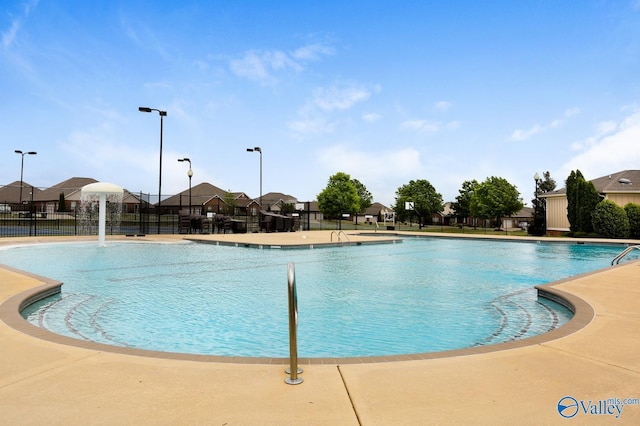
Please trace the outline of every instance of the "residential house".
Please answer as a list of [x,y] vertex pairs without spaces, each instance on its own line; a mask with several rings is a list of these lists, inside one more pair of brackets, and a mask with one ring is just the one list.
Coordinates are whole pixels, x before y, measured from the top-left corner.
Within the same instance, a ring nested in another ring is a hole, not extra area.
[[[228,207],[225,198],[228,192],[220,188],[209,183],[203,182],[191,188],[191,190],[187,189],[162,201],[161,206],[163,214],[171,213],[176,214],[182,210],[191,210],[191,214],[201,215],[205,215],[209,213],[216,214],[229,214]],[[244,192],[231,192],[231,197],[235,203],[235,208],[234,215],[245,215],[249,212],[253,211],[257,211],[257,202],[250,199]]]
[[456,219],[454,210],[453,210],[451,202],[445,202],[443,208],[444,209],[440,212],[432,214],[429,219],[429,224],[434,225],[451,225],[455,224]]
[[370,207],[366,209],[364,213],[359,213],[353,217],[354,223],[361,224],[373,224],[384,221],[385,214],[392,213],[392,209],[378,202],[374,202]]
[[22,188],[20,181],[16,181],[7,185],[0,187],[0,205],[2,205],[2,212],[14,212],[18,211],[29,210],[28,204],[32,199],[32,193],[35,199],[41,191],[39,188],[33,186],[26,182],[22,181]]
[[272,192],[262,195],[260,203],[261,203],[261,209],[263,210],[270,211],[275,213],[279,213],[282,209],[285,204],[291,204],[295,206],[298,202],[297,198],[290,195],[285,194],[277,192]]
[[510,216],[502,218],[502,228],[506,229],[517,228],[526,229],[529,225],[532,220],[533,216],[533,208],[524,206],[521,210]]
[[[94,178],[74,177],[57,184],[42,191],[33,198],[36,205],[36,211],[51,214],[57,212],[60,206],[60,199],[61,193],[64,198],[64,211],[72,211],[79,207],[80,199],[80,190],[86,185],[98,182]],[[72,196],[68,199],[66,198]]]
[[[640,204],[640,170],[625,170],[591,180],[596,190],[600,194],[602,198],[610,200],[622,207],[629,203],[633,203]],[[570,224],[567,215],[567,210],[568,204],[566,194],[566,188],[565,188],[537,195],[546,200],[546,226],[548,235],[557,235],[570,230]]]

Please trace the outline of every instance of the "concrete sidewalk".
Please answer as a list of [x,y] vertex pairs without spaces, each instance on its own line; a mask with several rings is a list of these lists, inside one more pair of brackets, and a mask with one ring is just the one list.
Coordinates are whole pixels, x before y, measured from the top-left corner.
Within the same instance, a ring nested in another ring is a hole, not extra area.
[[[296,424],[339,425],[492,424],[565,424],[570,421],[559,415],[558,404],[563,397],[572,396],[578,403],[573,423],[584,424],[640,424],[640,405],[626,404],[618,414],[618,407],[605,402],[611,398],[640,398],[640,262],[633,262],[558,283],[553,287],[581,298],[585,310],[591,312],[585,326],[566,336],[529,341],[529,345],[484,353],[456,351],[431,359],[370,363],[305,363],[304,383],[294,386],[285,384],[284,364],[251,363],[247,358],[240,363],[167,359],[118,353],[106,350],[65,345],[29,335],[21,328],[8,326],[19,320],[13,307],[9,313],[6,302],[0,306],[0,419],[3,424],[164,424],[277,425]],[[0,267],[0,302],[5,302],[15,295],[42,284],[42,279]],[[564,415],[572,414],[569,400],[564,400]]]

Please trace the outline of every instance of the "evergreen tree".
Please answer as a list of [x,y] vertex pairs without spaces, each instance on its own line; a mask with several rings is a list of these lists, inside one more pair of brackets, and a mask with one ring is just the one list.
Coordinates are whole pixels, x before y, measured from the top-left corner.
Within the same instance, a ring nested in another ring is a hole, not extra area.
[[577,231],[578,221],[577,219],[579,202],[576,188],[577,186],[577,180],[580,178],[584,179],[581,173],[578,169],[577,171],[572,171],[565,182],[566,193],[567,201],[567,217],[570,224],[570,231],[575,232]]
[[624,208],[628,218],[630,226],[630,237],[635,238],[640,238],[640,205],[633,203],[628,203]]
[[592,215],[593,229],[598,233],[606,237],[613,238],[625,238],[629,236],[630,232],[629,219],[624,209],[613,202],[609,200],[602,200],[595,208]]
[[226,192],[225,192],[223,200],[225,204],[225,214],[229,216],[234,216],[235,214],[235,210],[237,205],[237,201],[234,195],[229,191],[228,191]]
[[592,214],[601,199],[592,182],[587,182],[580,171],[576,170],[571,172],[566,181],[567,207],[567,217],[570,223],[570,231],[575,232],[588,233],[593,232]]
[[63,192],[60,192],[59,197],[58,211],[61,212],[67,211],[66,210],[65,196]]
[[556,182],[551,176],[549,171],[543,172],[543,178],[538,180],[536,183],[536,190],[534,193],[534,199],[532,199],[532,203],[534,210],[532,223],[528,229],[528,233],[532,235],[544,235],[546,232],[546,198],[540,198],[539,195],[555,190],[556,186]]

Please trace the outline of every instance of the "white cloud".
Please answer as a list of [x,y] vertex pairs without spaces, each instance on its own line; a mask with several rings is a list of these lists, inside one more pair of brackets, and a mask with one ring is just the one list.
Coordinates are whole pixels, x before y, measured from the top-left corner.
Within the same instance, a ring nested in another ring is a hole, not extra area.
[[2,45],[5,49],[9,47],[14,43],[16,36],[21,24],[20,20],[14,20],[12,23],[10,28],[6,31],[2,33]]
[[324,111],[341,110],[345,110],[351,108],[353,105],[370,97],[370,92],[362,87],[355,85],[349,85],[351,86],[342,87],[334,86],[319,88],[314,91],[314,102],[317,107]]
[[[580,169],[587,179],[592,179],[625,169],[637,169],[640,162],[640,118],[640,112],[636,112],[624,118],[619,124],[611,122],[601,123],[595,135],[575,145],[585,150],[568,161],[562,167],[561,173],[565,176],[572,170]],[[603,129],[607,131],[602,133]]]
[[[333,133],[337,125],[338,121],[329,119],[325,116],[334,111],[343,111],[349,109],[358,103],[364,101],[370,97],[371,91],[358,84],[350,83],[348,84],[341,84],[318,88],[314,90],[312,98],[308,100],[298,111],[299,118],[288,122],[287,125],[288,129],[294,133],[294,137],[299,138],[306,135]],[[372,122],[377,120],[380,116],[376,114],[365,114],[361,117],[365,121]]]
[[318,152],[318,160],[328,175],[341,171],[350,174],[352,178],[360,180],[374,196],[377,201],[388,203],[392,201],[391,196],[399,186],[398,182],[403,182],[421,175],[422,165],[419,151],[411,147],[380,152],[354,150],[344,145],[333,145]]
[[568,118],[572,117],[580,113],[580,109],[574,107],[568,109],[564,111],[562,118],[557,118],[552,120],[546,125],[536,124],[527,130],[517,129],[513,131],[509,138],[509,140],[518,142],[527,140],[536,135],[546,131],[550,129],[556,128],[562,126]]
[[291,121],[286,124],[289,130],[293,132],[295,137],[299,137],[305,135],[313,135],[331,133],[335,130],[335,123],[328,122],[325,118],[318,116],[302,116],[300,119]]
[[363,151],[353,150],[345,146],[339,145],[333,145],[319,152],[319,160],[324,166],[348,173],[362,181],[377,181],[384,180],[390,175],[397,177],[411,176],[421,169],[420,153],[414,148],[405,148],[394,151],[379,152]]
[[290,54],[280,50],[252,50],[245,52],[241,58],[231,60],[229,66],[234,74],[241,77],[264,84],[272,84],[277,81],[276,77],[277,73],[289,70],[296,72],[302,71],[306,62],[316,61],[325,56],[334,54],[333,48],[320,44],[312,44],[296,49]]
[[443,112],[445,112],[449,110],[452,106],[452,103],[447,101],[438,101],[435,106],[436,110]]
[[323,56],[329,56],[335,54],[335,49],[329,46],[318,43],[300,47],[294,50],[291,55],[294,59],[306,61],[314,61],[319,60]]
[[604,121],[606,122],[602,122],[597,125],[597,131],[598,135],[603,135],[614,132],[618,128],[618,124],[614,121]]
[[7,30],[2,32],[1,36],[2,43],[2,47],[6,49],[13,45],[24,20],[26,20],[31,12],[38,4],[39,0],[31,0],[22,4],[23,8],[21,16],[18,17],[12,20],[10,26]]
[[438,122],[431,121],[420,119],[414,119],[405,121],[400,124],[400,129],[403,130],[416,131],[420,133],[434,133],[440,130],[442,125]]
[[205,71],[209,69],[209,65],[206,61],[202,60],[194,60],[193,63],[196,68],[202,71]]
[[580,109],[576,107],[573,107],[566,110],[565,109],[564,116],[565,118],[569,118],[579,114],[581,111]]
[[516,129],[511,135],[510,139],[513,141],[522,141],[527,140],[533,136],[541,132],[544,129],[540,125],[536,124],[531,129],[527,130]]
[[583,140],[578,141],[571,143],[571,149],[575,151],[581,151],[595,145],[602,137],[608,134],[615,132],[619,127],[618,123],[614,121],[606,121],[596,124],[596,133],[593,135],[588,137]]
[[364,113],[362,116],[362,120],[366,122],[371,123],[378,121],[381,117],[381,115],[376,113]]
[[159,38],[158,34],[148,27],[144,21],[141,21],[134,17],[134,23],[130,22],[129,18],[121,14],[120,19],[120,25],[126,36],[137,46],[141,49],[152,51],[159,55],[162,59],[169,60],[171,56],[166,49],[167,44],[163,40]]

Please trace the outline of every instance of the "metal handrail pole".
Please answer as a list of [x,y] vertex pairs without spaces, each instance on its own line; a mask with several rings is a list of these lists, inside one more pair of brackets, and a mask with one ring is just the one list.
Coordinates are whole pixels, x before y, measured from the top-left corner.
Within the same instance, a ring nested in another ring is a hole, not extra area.
[[620,260],[634,249],[639,249],[640,251],[640,245],[634,245],[632,246],[628,246],[624,251],[619,254],[610,262],[613,267],[614,263],[619,264]]
[[297,302],[297,296],[295,280],[295,267],[293,262],[289,262],[288,267],[288,301],[289,323],[290,360],[290,368],[285,371],[291,376],[285,380],[286,383],[294,385],[302,383],[303,379],[298,377],[298,373],[302,373],[302,369],[298,369],[297,344],[297,319],[298,315]]

